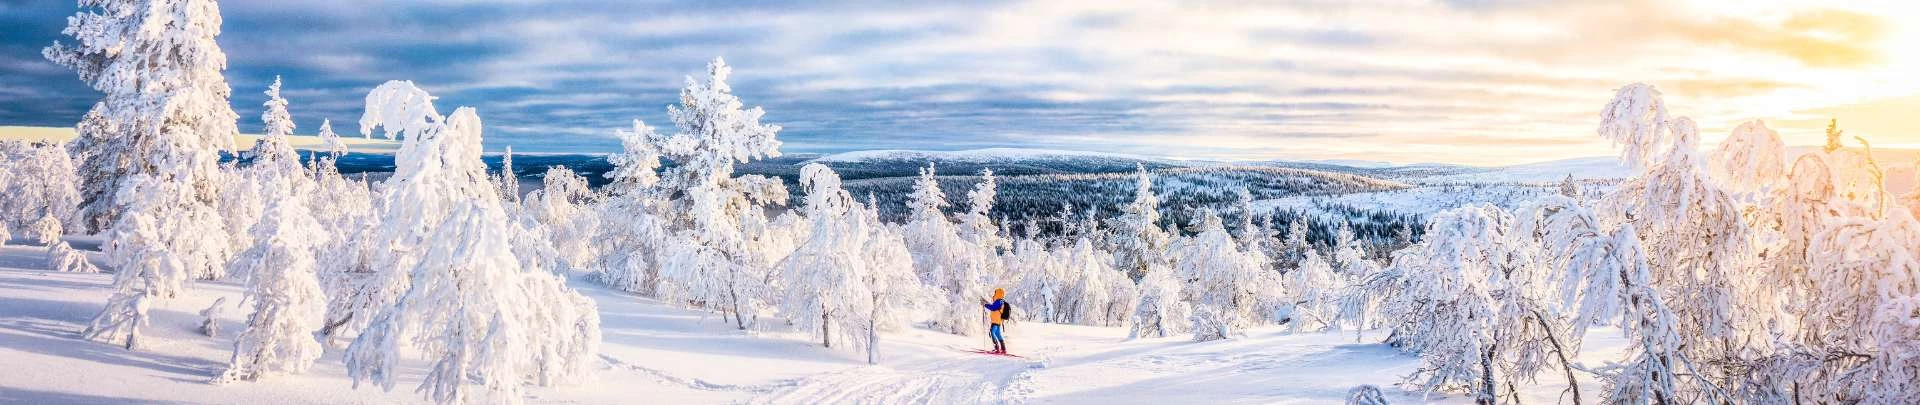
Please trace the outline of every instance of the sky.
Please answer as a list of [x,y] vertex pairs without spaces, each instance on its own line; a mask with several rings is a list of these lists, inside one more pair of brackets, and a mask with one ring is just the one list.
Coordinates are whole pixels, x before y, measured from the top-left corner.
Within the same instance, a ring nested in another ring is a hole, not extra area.
[[[1791,144],[1819,144],[1828,118],[1879,146],[1920,147],[1920,79],[1920,29],[1916,7],[1897,2],[1745,1],[1741,2],[1494,0],[1408,1],[849,1],[845,2],[665,1],[248,0],[224,2],[222,45],[242,131],[257,132],[264,88],[279,74],[300,134],[310,134],[327,118],[342,132],[355,129],[366,91],[389,79],[411,80],[438,96],[441,111],[473,105],[483,118],[490,151],[607,153],[619,149],[613,133],[637,119],[671,132],[664,106],[676,102],[678,89],[716,56],[734,66],[732,87],[747,105],[765,108],[764,122],[781,125],[785,152],[818,153],[874,149],[960,149],[1010,147],[1091,150],[1193,159],[1354,159],[1494,165],[1612,154],[1611,145],[1593,134],[1600,110],[1620,85],[1646,81],[1663,91],[1673,114],[1694,117],[1710,145],[1743,121],[1762,118]],[[99,96],[68,71],[41,58],[40,49],[55,41],[76,3],[56,0],[0,0],[0,125],[71,126]]]

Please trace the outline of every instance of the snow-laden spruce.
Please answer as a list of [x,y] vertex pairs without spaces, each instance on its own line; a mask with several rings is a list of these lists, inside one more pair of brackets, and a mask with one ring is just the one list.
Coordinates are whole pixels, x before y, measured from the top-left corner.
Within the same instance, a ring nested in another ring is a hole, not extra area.
[[685,302],[731,315],[736,326],[743,329],[766,304],[769,291],[765,283],[774,263],[787,253],[755,237],[766,234],[770,225],[764,207],[785,204],[789,192],[778,179],[755,175],[735,175],[736,165],[749,160],[778,157],[780,142],[774,138],[781,127],[759,122],[764,110],[745,107],[726,82],[733,70],[718,57],[708,65],[705,82],[688,76],[678,105],[669,105],[668,112],[678,131],[672,135],[651,137],[662,158],[676,163],[660,177],[669,232],[665,240],[660,242],[655,295],[668,301]]
[[[124,199],[167,195],[176,199],[170,205],[207,207],[219,193],[220,182],[217,173],[218,150],[231,149],[238,118],[229,105],[230,89],[223,75],[228,59],[214,39],[221,33],[221,14],[214,0],[80,0],[81,11],[70,17],[63,34],[72,37],[73,42],[56,42],[42,51],[49,60],[76,71],[81,81],[104,95],[76,128],[78,138],[69,145],[80,168],[82,204],[80,214],[83,233],[106,230],[132,204]],[[184,193],[126,193],[140,175],[157,176],[156,181],[180,182],[193,191]],[[217,264],[189,260],[183,264],[197,271],[219,268],[230,252],[182,252],[181,257],[213,256]],[[176,243],[170,249],[191,249],[190,244]],[[167,233],[185,233],[189,230],[175,228]],[[218,220],[212,216],[196,220]]]
[[1122,208],[1122,215],[1114,219],[1114,234],[1112,238],[1117,266],[1124,270],[1133,280],[1141,280],[1153,268],[1166,265],[1164,255],[1171,238],[1160,226],[1159,198],[1153,193],[1151,176],[1142,164],[1136,166],[1137,185],[1134,200]]
[[273,194],[261,218],[252,228],[254,245],[239,255],[232,264],[234,274],[247,274],[246,302],[254,305],[245,329],[236,337],[232,357],[226,369],[215,381],[220,383],[244,380],[256,380],[276,374],[299,374],[305,372],[324,351],[314,332],[322,327],[327,299],[319,282],[315,254],[332,237],[311,214],[308,201],[313,197],[313,186],[303,180],[283,179],[277,181],[292,182],[292,186],[268,185],[273,188],[286,188],[284,192]]
[[461,107],[448,117],[435,113],[431,95],[407,82],[391,81],[370,92],[362,132],[384,127],[389,137],[403,135],[404,141],[396,156],[396,172],[382,187],[376,239],[393,247],[375,258],[379,272],[364,296],[371,297],[367,324],[345,353],[348,373],[357,383],[370,381],[389,391],[398,382],[403,352],[425,357],[430,365],[418,389],[437,402],[520,402],[525,384],[546,386],[576,380],[586,372],[599,342],[599,318],[592,301],[564,286],[564,280],[547,269],[523,267],[528,262],[514,256],[514,227],[481,162],[481,122],[472,108]]
[[170,0],[124,1],[84,0],[63,33],[74,38],[72,43],[57,42],[42,52],[51,61],[74,70],[83,82],[104,95],[76,127],[78,138],[68,146],[81,166],[81,232],[106,231],[105,252],[116,271],[114,288],[107,305],[84,332],[86,338],[139,346],[139,328],[145,324],[153,301],[179,294],[189,278],[214,276],[233,253],[225,239],[220,216],[211,206],[221,187],[217,166],[217,150],[230,149],[238,118],[229,105],[230,91],[222,74],[227,59],[215,41],[221,21],[217,5],[212,0]]
[[[261,118],[265,134],[248,150],[240,154],[240,164],[220,173],[227,182],[216,204],[226,223],[229,242],[235,251],[245,250],[255,245],[253,227],[260,219],[269,201],[280,198],[296,187],[303,187],[310,181],[289,138],[296,127],[287,108],[289,102],[280,95],[281,81],[277,76],[265,92],[267,97]],[[224,278],[228,274],[223,270],[210,278]]]
[[328,154],[330,158],[337,159],[349,152],[349,148],[342,138],[332,129],[330,119],[324,119],[318,129],[316,135],[321,139],[323,148]]

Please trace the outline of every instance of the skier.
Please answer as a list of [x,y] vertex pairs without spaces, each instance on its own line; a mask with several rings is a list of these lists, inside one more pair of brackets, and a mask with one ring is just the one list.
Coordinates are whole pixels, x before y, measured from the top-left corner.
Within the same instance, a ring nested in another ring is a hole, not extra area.
[[1006,350],[1003,332],[1003,324],[1010,316],[1011,306],[1004,301],[1005,294],[1004,289],[996,288],[994,292],[993,300],[990,304],[986,299],[979,301],[988,312],[991,324],[989,334],[995,347],[992,353],[997,354],[1006,354]]

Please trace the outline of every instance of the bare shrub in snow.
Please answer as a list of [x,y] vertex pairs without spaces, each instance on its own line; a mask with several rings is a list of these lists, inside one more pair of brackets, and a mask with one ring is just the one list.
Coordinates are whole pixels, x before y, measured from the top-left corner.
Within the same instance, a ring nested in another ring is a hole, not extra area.
[[48,268],[54,271],[82,273],[97,273],[101,270],[89,260],[84,253],[73,248],[66,241],[58,241],[48,246]]

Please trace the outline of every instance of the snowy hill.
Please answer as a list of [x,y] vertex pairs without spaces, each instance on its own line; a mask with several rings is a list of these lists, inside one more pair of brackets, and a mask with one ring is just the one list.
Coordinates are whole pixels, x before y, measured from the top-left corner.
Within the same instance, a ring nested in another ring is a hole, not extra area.
[[896,150],[871,150],[848,152],[826,155],[813,159],[813,162],[826,163],[847,163],[881,161],[916,160],[983,162],[995,162],[1074,159],[1129,160],[1168,163],[1173,161],[1164,159],[1135,155],[1115,153],[1085,151],[1019,148],[985,148],[980,149],[952,151]]
[[[779,330],[742,332],[710,313],[679,308],[575,279],[573,285],[598,304],[604,339],[591,381],[581,385],[529,390],[530,403],[629,403],[641,398],[658,403],[1105,403],[1330,403],[1342,401],[1347,389],[1364,383],[1383,387],[1395,403],[1421,403],[1420,394],[1391,387],[1418,365],[1418,358],[1379,343],[1385,332],[1287,334],[1278,327],[1255,328],[1243,339],[1195,344],[1184,337],[1126,340],[1126,328],[1016,323],[1009,329],[1010,348],[1024,359],[981,355],[959,350],[985,345],[976,339],[917,329],[882,337],[882,365],[865,365],[860,355],[822,348],[803,334]],[[223,369],[246,311],[233,307],[242,288],[229,282],[200,282],[181,298],[162,301],[154,308],[150,347],[137,352],[79,339],[79,333],[109,293],[110,274],[53,273],[39,270],[40,247],[12,245],[0,247],[0,368],[19,371],[0,376],[0,403],[201,403],[212,404],[425,403],[407,384],[387,393],[370,384],[354,388],[341,365],[340,349],[333,346],[308,374],[217,386],[206,382]],[[219,319],[227,333],[212,338],[197,334],[198,311],[224,296],[231,306]],[[1593,331],[1581,359],[1591,365],[1618,356],[1618,340],[1605,331]],[[1553,403],[1565,386],[1548,377],[1522,394],[1528,402]],[[1434,396],[1434,403],[1469,403],[1467,396]],[[405,373],[418,374],[426,365],[415,360]],[[1597,383],[1583,377],[1583,390],[1597,389]]]
[[1575,158],[1501,167],[1475,172],[1442,175],[1420,178],[1421,182],[1438,183],[1529,183],[1533,184],[1558,183],[1570,175],[1576,179],[1616,179],[1628,177],[1631,173],[1631,169],[1621,163],[1615,156]]
[[[1155,189],[1163,195],[1162,205],[1172,223],[1181,223],[1192,210],[1206,208],[1226,212],[1237,199],[1239,189],[1246,188],[1256,200],[1296,196],[1327,195],[1395,190],[1408,187],[1405,183],[1352,174],[1301,169],[1249,166],[1206,166],[1154,170]],[[1114,173],[999,176],[999,198],[993,209],[993,216],[1008,218],[1014,227],[1028,219],[1043,218],[1060,213],[1063,204],[1070,204],[1078,210],[1097,209],[1104,215],[1114,215],[1119,205],[1131,200],[1136,185],[1133,170]],[[896,221],[905,217],[905,203],[915,177],[888,177],[849,181],[846,188],[857,195],[872,193],[877,197],[883,218]],[[940,183],[953,204],[963,204],[966,190],[979,180],[979,175],[941,176]]]
[[1089,174],[1094,173],[1129,173],[1140,167],[1158,169],[1187,166],[1187,162],[1133,155],[1097,152],[1014,148],[990,148],[959,151],[874,150],[833,154],[794,164],[796,168],[807,163],[821,163],[833,168],[846,179],[860,179],[916,176],[919,170],[933,164],[941,174],[962,175],[973,175],[989,168],[1001,175]]

